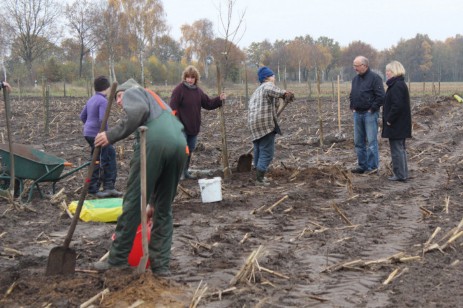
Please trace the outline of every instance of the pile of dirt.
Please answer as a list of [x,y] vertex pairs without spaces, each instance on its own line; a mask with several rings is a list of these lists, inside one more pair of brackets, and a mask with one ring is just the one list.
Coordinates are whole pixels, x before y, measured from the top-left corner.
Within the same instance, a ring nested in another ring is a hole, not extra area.
[[[46,277],[44,273],[51,248],[62,245],[71,220],[58,203],[52,201],[51,184],[41,183],[44,199],[36,192],[32,201],[21,209],[14,208],[3,199],[0,204],[0,306],[75,307],[104,292],[92,304],[101,307],[203,306],[208,307],[291,306],[368,307],[458,307],[463,300],[463,266],[461,260],[463,241],[463,208],[460,203],[463,171],[462,106],[448,99],[424,97],[412,99],[414,138],[407,141],[410,174],[411,178],[405,183],[387,181],[391,173],[389,144],[383,138],[380,142],[381,170],[370,174],[357,175],[348,171],[357,164],[353,147],[353,128],[347,100],[343,100],[341,126],[337,126],[337,104],[327,100],[323,102],[323,147],[321,147],[317,102],[300,100],[289,105],[281,116],[282,136],[277,136],[275,158],[267,176],[273,185],[263,188],[255,185],[255,171],[238,173],[235,169],[240,155],[247,153],[252,144],[246,125],[246,109],[231,98],[224,109],[226,119],[227,139],[232,176],[222,181],[222,202],[202,203],[197,179],[181,181],[174,203],[174,232],[171,266],[173,277],[159,280],[148,272],[140,276],[130,270],[111,270],[104,273],[96,273],[90,265],[106,254],[115,227],[114,223],[79,222],[71,244],[77,253],[76,275]],[[18,143],[29,144],[79,165],[88,159],[89,149],[81,134],[81,125],[78,115],[85,99],[61,98],[51,102],[51,119],[49,136],[43,134],[40,99],[21,99],[12,102],[14,140]],[[191,165],[193,173],[202,178],[221,176],[221,138],[218,111],[203,111],[203,124]],[[119,172],[117,188],[123,191],[127,180],[132,142],[130,138],[116,144]],[[83,170],[56,183],[57,190],[64,188],[65,204],[77,199],[87,171]],[[115,123],[119,115],[115,108],[109,124]],[[6,135],[4,122],[0,122],[0,133]],[[6,117],[1,109],[0,117]]]

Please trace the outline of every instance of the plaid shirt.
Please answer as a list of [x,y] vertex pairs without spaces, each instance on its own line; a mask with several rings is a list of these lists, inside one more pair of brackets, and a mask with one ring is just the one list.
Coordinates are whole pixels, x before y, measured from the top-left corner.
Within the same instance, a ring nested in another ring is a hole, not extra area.
[[278,88],[271,82],[263,82],[255,91],[251,97],[248,106],[248,124],[252,134],[253,141],[259,139],[275,130],[277,122],[276,111],[276,104],[278,103],[278,99],[283,97],[286,91]]

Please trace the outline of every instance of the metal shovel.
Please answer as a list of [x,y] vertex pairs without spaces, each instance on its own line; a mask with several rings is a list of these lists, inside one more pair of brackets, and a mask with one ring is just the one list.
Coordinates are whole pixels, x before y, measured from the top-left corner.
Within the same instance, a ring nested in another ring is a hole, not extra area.
[[[64,242],[63,246],[53,247],[49,254],[46,271],[45,275],[71,274],[75,273],[76,259],[76,253],[74,249],[69,248],[70,243],[77,224],[90,183],[91,176],[92,176],[95,164],[99,156],[100,151],[100,147],[95,147],[92,158],[92,160],[88,168],[87,178],[86,178],[83,186],[75,213],[73,217],[72,222]],[[108,97],[108,102],[103,120],[101,125],[100,132],[105,130],[113,100],[114,100],[117,87],[117,82],[113,82],[110,93]]]
[[147,264],[149,258],[148,245],[148,234],[146,209],[147,203],[146,182],[147,184],[146,175],[146,131],[149,129],[145,126],[139,127],[140,137],[140,171],[141,193],[141,207],[142,245],[143,255],[141,258],[137,268],[137,273],[141,274],[145,272]]

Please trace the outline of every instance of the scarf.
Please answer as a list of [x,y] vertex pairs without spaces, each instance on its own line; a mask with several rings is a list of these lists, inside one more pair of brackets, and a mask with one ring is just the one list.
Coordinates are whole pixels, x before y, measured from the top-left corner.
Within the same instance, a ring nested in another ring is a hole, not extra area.
[[198,87],[195,85],[191,85],[185,81],[183,83],[187,88],[191,89],[195,89]]
[[404,80],[404,76],[395,76],[393,77],[392,77],[386,81],[386,85],[389,87],[393,85],[396,81],[401,80],[403,81]]

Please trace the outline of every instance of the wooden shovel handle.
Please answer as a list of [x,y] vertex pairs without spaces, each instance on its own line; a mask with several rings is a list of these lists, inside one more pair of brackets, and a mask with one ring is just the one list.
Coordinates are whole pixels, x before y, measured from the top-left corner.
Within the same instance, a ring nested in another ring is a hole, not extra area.
[[13,179],[10,183],[9,189],[11,197],[14,198],[15,172],[14,153],[13,142],[12,138],[10,121],[11,113],[11,108],[9,96],[9,91],[8,87],[3,89],[3,94],[5,106],[6,125],[7,131],[8,140],[8,144],[10,163],[10,178]]
[[147,198],[147,193],[146,162],[146,131],[149,129],[145,126],[139,127],[140,137],[140,170],[141,208],[141,215],[142,237],[142,244],[143,256],[138,266],[138,272],[142,274],[145,270],[148,258],[148,241],[147,218],[146,212]]
[[[82,190],[80,196],[72,222],[64,242],[63,247],[68,248],[70,243],[77,224],[77,222],[80,217],[81,210],[87,194],[90,183],[90,180],[93,173],[94,167],[100,152],[101,147],[95,147],[92,158],[92,160],[88,168],[87,177],[84,182],[84,185]],[[111,108],[113,102],[115,98],[116,91],[118,84],[117,82],[113,82],[110,92],[109,96],[106,97],[108,101],[104,117],[101,124],[99,133],[105,131]]]
[[146,131],[149,129],[145,126],[139,127],[140,137],[140,170],[141,192],[141,216],[142,228],[146,223],[146,214],[147,196],[146,185],[147,181],[146,174]]

